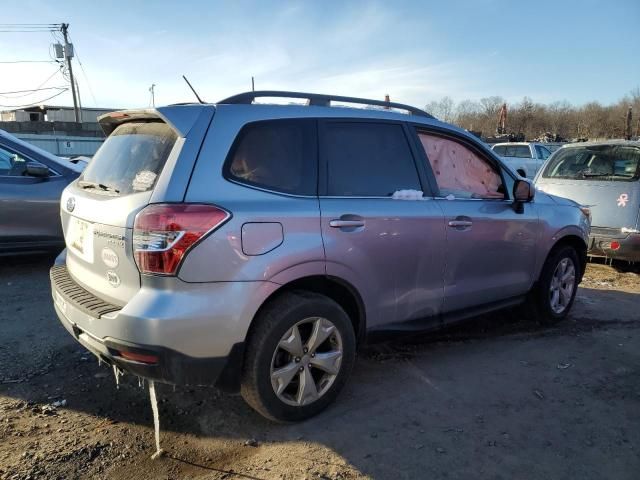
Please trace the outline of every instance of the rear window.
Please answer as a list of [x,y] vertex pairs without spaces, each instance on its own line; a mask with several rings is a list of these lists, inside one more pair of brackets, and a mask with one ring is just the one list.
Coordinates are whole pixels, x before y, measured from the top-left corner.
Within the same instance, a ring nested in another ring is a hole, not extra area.
[[640,156],[640,148],[630,146],[612,145],[598,145],[596,146],[572,147],[562,149],[555,153],[549,162],[543,173],[543,178],[557,178],[577,180],[622,181],[630,181],[637,180],[639,176]]
[[328,122],[324,130],[322,149],[327,161],[328,177],[327,193],[331,196],[391,196],[395,191],[407,189],[422,190],[412,153],[401,125],[351,122]]
[[525,145],[517,145],[513,146],[508,146],[506,156],[509,156],[521,158],[532,158],[530,148]]
[[527,158],[531,158],[531,154],[529,146],[525,145],[501,145],[493,147],[493,151],[500,156],[511,157]]
[[315,120],[305,119],[295,119],[293,120],[281,120],[265,121],[248,124],[240,133],[231,154],[231,158],[226,169],[226,176],[236,181],[278,192],[301,195],[317,195],[317,145]]
[[160,122],[131,122],[119,125],[105,141],[84,171],[78,184],[84,188],[92,187],[91,192],[117,195],[123,195],[152,190],[177,139],[177,134],[167,124]]
[[495,146],[493,149],[493,150],[497,155],[504,156],[506,151],[506,146]]

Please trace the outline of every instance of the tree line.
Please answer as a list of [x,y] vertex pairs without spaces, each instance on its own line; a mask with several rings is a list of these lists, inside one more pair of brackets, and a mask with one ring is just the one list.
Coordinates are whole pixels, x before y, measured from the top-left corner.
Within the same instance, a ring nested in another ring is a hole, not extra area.
[[566,140],[624,138],[628,108],[632,107],[633,117],[631,124],[631,135],[638,137],[640,126],[640,88],[636,88],[615,103],[608,105],[603,105],[597,102],[590,102],[580,106],[575,106],[566,101],[560,101],[547,104],[537,103],[525,96],[521,102],[509,104],[501,96],[493,96],[482,98],[478,101],[466,100],[456,103],[449,97],[429,102],[424,109],[440,120],[458,125],[462,128],[478,133],[484,138],[493,137],[496,133],[500,110],[503,104],[507,104],[506,132],[531,140],[544,137],[551,138],[561,138]]

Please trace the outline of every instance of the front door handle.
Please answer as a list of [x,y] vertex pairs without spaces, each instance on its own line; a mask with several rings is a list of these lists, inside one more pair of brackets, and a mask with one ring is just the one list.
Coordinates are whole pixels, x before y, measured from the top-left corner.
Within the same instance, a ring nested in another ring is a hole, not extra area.
[[361,227],[364,227],[365,223],[364,220],[346,220],[334,219],[329,222],[329,226],[335,228]]
[[448,222],[448,226],[456,228],[463,227],[471,227],[473,223],[472,221],[460,220],[453,220]]

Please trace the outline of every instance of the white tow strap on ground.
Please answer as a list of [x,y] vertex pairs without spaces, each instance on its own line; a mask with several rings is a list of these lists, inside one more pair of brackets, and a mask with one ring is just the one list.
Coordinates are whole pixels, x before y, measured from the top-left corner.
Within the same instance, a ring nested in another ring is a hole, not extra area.
[[155,389],[155,384],[153,380],[148,380],[149,388],[149,392],[153,416],[155,433],[156,451],[152,456],[151,459],[156,459],[162,456],[164,452],[160,447],[160,440],[159,436],[160,432],[159,416],[158,407]]

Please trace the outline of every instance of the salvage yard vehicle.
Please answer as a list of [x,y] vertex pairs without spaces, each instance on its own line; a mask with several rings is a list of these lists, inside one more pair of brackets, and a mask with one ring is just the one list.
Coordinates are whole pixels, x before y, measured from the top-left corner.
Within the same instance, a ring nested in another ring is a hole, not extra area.
[[0,129],[0,254],[11,254],[26,252],[55,250],[60,251],[65,245],[60,220],[60,211],[59,202],[63,189],[80,175],[82,167],[21,140]]
[[500,143],[492,145],[492,150],[497,154],[501,156],[506,163],[521,176],[531,179],[535,179],[534,178],[546,159],[551,155],[551,151],[542,143],[528,142],[513,142],[509,143]]
[[[544,323],[559,321],[569,313],[584,271],[589,230],[588,211],[572,201],[536,192],[529,181],[518,177],[475,137],[414,107],[390,102],[294,92],[248,92],[211,104],[183,104],[152,109],[121,111],[102,116],[99,120],[108,137],[82,175],[62,193],[61,215],[67,246],[50,272],[55,310],[65,328],[85,347],[116,369],[163,383],[210,384],[241,392],[245,400],[265,417],[279,421],[297,421],[317,414],[336,398],[354,365],[357,347],[373,332],[427,330],[500,308],[522,305]],[[305,99],[306,105],[256,104],[255,99],[262,98]],[[348,109],[335,103],[368,106]]]
[[550,159],[536,179],[536,186],[545,192],[571,199],[586,205],[591,205],[592,224],[588,255],[635,262],[640,262],[640,141],[614,141],[579,143],[562,147]]

